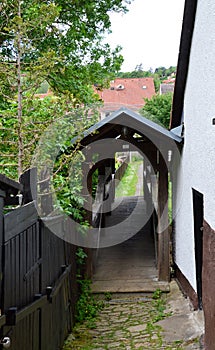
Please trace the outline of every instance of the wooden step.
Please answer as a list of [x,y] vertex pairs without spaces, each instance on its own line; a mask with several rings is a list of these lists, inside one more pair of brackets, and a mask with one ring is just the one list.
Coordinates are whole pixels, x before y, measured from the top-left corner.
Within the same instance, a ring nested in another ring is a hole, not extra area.
[[148,280],[150,281],[144,280],[145,281],[139,280],[135,280],[131,279],[133,280],[97,280],[93,282],[91,288],[93,293],[108,293],[106,292],[115,293],[152,293],[158,289],[159,289],[164,292],[168,292],[170,291],[170,287],[168,282],[156,281]]

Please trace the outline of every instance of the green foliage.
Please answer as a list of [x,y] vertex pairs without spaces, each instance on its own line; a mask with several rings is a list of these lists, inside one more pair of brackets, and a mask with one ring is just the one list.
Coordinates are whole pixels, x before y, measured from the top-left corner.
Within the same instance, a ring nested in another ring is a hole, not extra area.
[[119,72],[117,75],[118,77],[123,78],[139,78],[154,77],[153,73],[151,71],[135,70],[131,72]]
[[79,247],[76,252],[76,261],[78,265],[78,266],[82,266],[84,264],[87,257],[87,255],[84,251],[83,248]]
[[[23,170],[27,169],[32,165],[37,166],[39,179],[41,182],[44,178],[43,169],[53,169],[51,176],[51,184],[56,196],[55,206],[54,208],[73,218],[75,222],[81,223],[81,228],[83,235],[89,223],[85,220],[85,212],[83,207],[84,201],[82,194],[82,164],[84,160],[82,153],[75,148],[71,148],[71,139],[77,135],[81,137],[84,130],[97,121],[98,115],[96,106],[89,106],[86,108],[73,109],[73,104],[68,102],[66,98],[48,97],[43,100],[37,99],[29,100],[24,101],[23,108],[24,113],[23,118],[22,132],[24,149],[23,150]],[[2,155],[0,162],[1,167],[0,171],[12,178],[18,179],[17,168],[18,149],[17,144],[18,136],[17,129],[18,125],[17,120],[13,115],[16,104],[10,103],[11,107],[4,110],[0,123],[1,135],[1,139],[0,152]],[[43,194],[38,187],[38,202],[39,206]],[[89,109],[91,113],[91,118],[88,118]],[[49,133],[46,132],[48,126]]]
[[[73,109],[63,117],[58,119],[48,128],[48,132],[41,136],[33,164],[38,167],[38,172],[41,176],[40,180],[43,181],[43,169],[48,169],[51,179],[52,190],[55,194],[55,210],[60,209],[60,211],[74,219],[74,221],[81,224],[80,228],[83,234],[85,234],[88,223],[85,219],[84,201],[82,193],[83,164],[85,160],[83,153],[79,149],[79,139],[81,139],[84,131],[97,121],[98,116],[96,106],[93,114],[93,110],[94,106],[88,106],[92,118],[87,118],[89,111],[85,108]],[[73,147],[70,140],[75,137],[77,137],[77,142]]]
[[76,307],[75,319],[77,323],[83,323],[85,320],[88,328],[95,328],[95,320],[99,310],[101,310],[102,306],[103,306],[102,302],[96,301],[93,296],[91,290],[91,281],[85,278],[82,272],[83,268],[86,263],[87,255],[82,248],[78,247],[76,254],[77,270],[77,280],[79,288],[79,298],[77,302]]
[[48,82],[47,81],[43,81],[41,84],[41,86],[37,89],[36,93],[39,94],[44,94],[48,92],[49,86]]
[[98,169],[96,169],[92,176],[92,198],[95,199],[96,193],[98,182]]
[[132,151],[131,156],[131,162],[139,162],[143,160],[142,156],[138,153],[135,152],[134,154]]
[[104,292],[104,296],[106,301],[108,301],[112,300],[112,294],[109,292]]
[[159,79],[163,80],[167,79],[170,75],[171,76],[175,77],[176,73],[176,67],[174,66],[170,66],[169,68],[161,67],[163,66],[156,68],[155,70],[155,74],[156,74],[161,78]]
[[160,89],[160,86],[161,82],[157,76],[158,75],[154,75],[154,82],[155,92],[158,93]]
[[146,326],[146,330],[149,336],[150,342],[154,343],[153,342],[153,337],[156,332],[157,339],[156,342],[159,346],[160,348],[163,344],[163,340],[162,337],[160,333],[161,333],[161,327],[157,325],[154,324],[154,322],[148,322]]
[[168,316],[165,312],[165,301],[162,299],[157,299],[155,303],[155,307],[157,311],[157,315],[153,318],[153,322],[157,322],[163,319]]
[[[23,107],[22,128],[21,132],[23,144],[23,170],[27,169],[31,164],[33,155],[40,139],[45,132],[48,126],[56,124],[58,128],[56,135],[51,136],[50,132],[48,140],[43,140],[43,152],[50,155],[50,160],[54,150],[58,147],[62,152],[66,150],[72,138],[77,135],[81,136],[84,130],[94,123],[98,117],[98,110],[97,105],[84,108],[74,109],[73,102],[68,100],[63,94],[61,97],[47,97],[43,100],[39,99],[27,99],[23,101]],[[0,171],[4,172],[10,177],[17,179],[18,137],[18,121],[16,116],[17,106],[17,102],[8,102],[7,106],[0,110],[1,119],[0,124],[1,138],[0,153],[4,155],[1,159],[0,164],[11,164],[0,168]],[[71,157],[65,154],[63,154],[56,160],[55,169],[56,172],[58,166],[67,159],[70,160],[73,154],[71,151]],[[60,185],[62,179],[59,172],[56,182]],[[92,115],[90,120],[88,114],[91,109]],[[47,156],[45,160],[47,163]]]
[[163,297],[162,291],[159,289],[157,289],[153,294],[152,299],[153,297],[153,307],[154,307],[156,311],[156,315],[152,317],[152,323],[155,323],[169,316],[171,316],[171,313],[169,313],[165,312],[166,308],[166,302],[164,298]]
[[[121,1],[116,0],[104,1],[78,1],[68,2],[61,0],[52,1],[26,0],[3,0],[0,6],[0,77],[1,81],[0,90],[0,113],[3,121],[0,126],[2,133],[2,146],[0,152],[4,155],[0,165],[5,174],[14,178],[18,177],[16,169],[17,163],[19,176],[29,165],[29,160],[41,134],[48,125],[58,118],[66,114],[79,105],[88,105],[99,99],[92,88],[93,84],[100,86],[106,86],[115,72],[119,70],[122,60],[119,47],[112,51],[109,45],[104,42],[104,35],[109,31],[111,23],[109,17],[110,11],[126,11],[127,0]],[[56,97],[42,102],[34,98],[39,89],[45,89],[50,86]],[[72,131],[70,136],[74,135]]]
[[76,252],[77,272],[77,280],[79,287],[79,297],[78,301],[76,305],[76,311],[75,316],[76,322],[81,323],[85,321],[89,328],[94,328],[95,324],[95,320],[98,312],[102,307],[104,305],[100,302],[95,300],[92,294],[91,289],[91,281],[83,276],[81,272],[86,262],[87,256],[83,249],[79,247]]
[[120,167],[122,163],[118,158],[119,157],[115,156],[115,170],[116,170]]
[[47,81],[51,87],[53,91],[63,93],[70,92],[75,98],[78,103],[92,101],[94,94],[91,84],[105,85],[120,67],[123,60],[118,46],[115,50],[111,50],[110,46],[103,41],[104,37],[110,30],[111,23],[109,17],[110,11],[126,11],[127,0],[122,1],[116,0],[104,1],[74,1],[70,2],[63,0],[48,1],[30,0],[5,0],[1,2],[0,23],[0,61],[2,69],[0,67],[0,76],[2,81],[1,90],[13,96],[16,91],[16,82],[14,78],[17,71],[16,66],[17,56],[21,55],[22,72],[28,82],[35,83],[35,75],[40,81],[37,85],[37,89],[43,81]]
[[158,95],[158,94],[152,97],[151,99],[145,98],[145,102],[146,102],[144,106],[140,111],[141,114],[149,119],[150,119],[158,123],[167,128],[169,127],[171,110],[172,106],[172,102],[173,94],[171,93],[166,93],[168,94]]
[[160,289],[156,289],[156,290],[153,294],[152,298],[155,300],[156,300],[160,299],[162,295],[162,291]]
[[95,320],[99,310],[103,307],[103,306],[102,302],[96,301],[92,295],[90,286],[92,281],[85,279],[78,281],[80,286],[80,296],[76,305],[76,322],[81,323],[85,322],[86,321],[89,328],[94,328],[95,326]]

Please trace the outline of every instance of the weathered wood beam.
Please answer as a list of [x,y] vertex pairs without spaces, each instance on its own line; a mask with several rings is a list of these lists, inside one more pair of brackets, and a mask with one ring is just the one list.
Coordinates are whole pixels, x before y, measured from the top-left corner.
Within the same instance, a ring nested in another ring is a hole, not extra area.
[[158,270],[159,280],[165,281],[169,281],[170,277],[170,252],[168,222],[168,170],[164,159],[160,153],[159,162],[160,166],[158,180]]

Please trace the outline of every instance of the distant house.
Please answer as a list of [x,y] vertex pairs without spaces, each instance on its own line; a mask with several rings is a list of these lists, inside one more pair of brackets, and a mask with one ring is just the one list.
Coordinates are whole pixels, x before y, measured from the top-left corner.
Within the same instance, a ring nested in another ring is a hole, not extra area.
[[150,77],[146,78],[117,78],[110,83],[110,87],[107,89],[103,89],[102,91],[96,90],[104,104],[101,110],[101,119],[102,119],[122,107],[126,107],[135,112],[139,111],[141,107],[145,105],[144,98],[151,98],[155,93],[154,80]]
[[169,77],[168,79],[164,80],[163,81],[164,84],[174,84],[175,82],[175,77]]
[[171,93],[169,92],[173,93],[174,89],[174,85],[173,83],[169,84],[165,83],[161,83],[163,84],[160,84],[160,95],[166,94],[167,93]]

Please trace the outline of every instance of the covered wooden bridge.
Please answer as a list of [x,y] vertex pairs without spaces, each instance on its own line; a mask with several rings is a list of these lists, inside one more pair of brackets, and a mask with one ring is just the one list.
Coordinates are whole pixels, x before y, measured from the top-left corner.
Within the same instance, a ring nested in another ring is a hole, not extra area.
[[[81,144],[85,157],[84,170],[85,178],[83,182],[86,186],[83,191],[88,203],[88,219],[96,230],[91,237],[95,237],[89,244],[93,252],[92,266],[93,276],[93,290],[98,293],[107,291],[114,292],[133,292],[154,290],[158,288],[166,289],[170,276],[170,248],[171,232],[168,217],[168,180],[171,174],[172,163],[180,157],[180,147],[182,140],[176,133],[167,130],[159,125],[128,109],[122,108],[93,126],[84,135]],[[115,153],[125,151],[138,151],[143,158],[142,178],[144,196],[139,196],[115,199]],[[98,175],[98,183],[97,190],[94,200],[92,200],[92,181],[95,170]],[[86,241],[82,244],[87,246]]]

